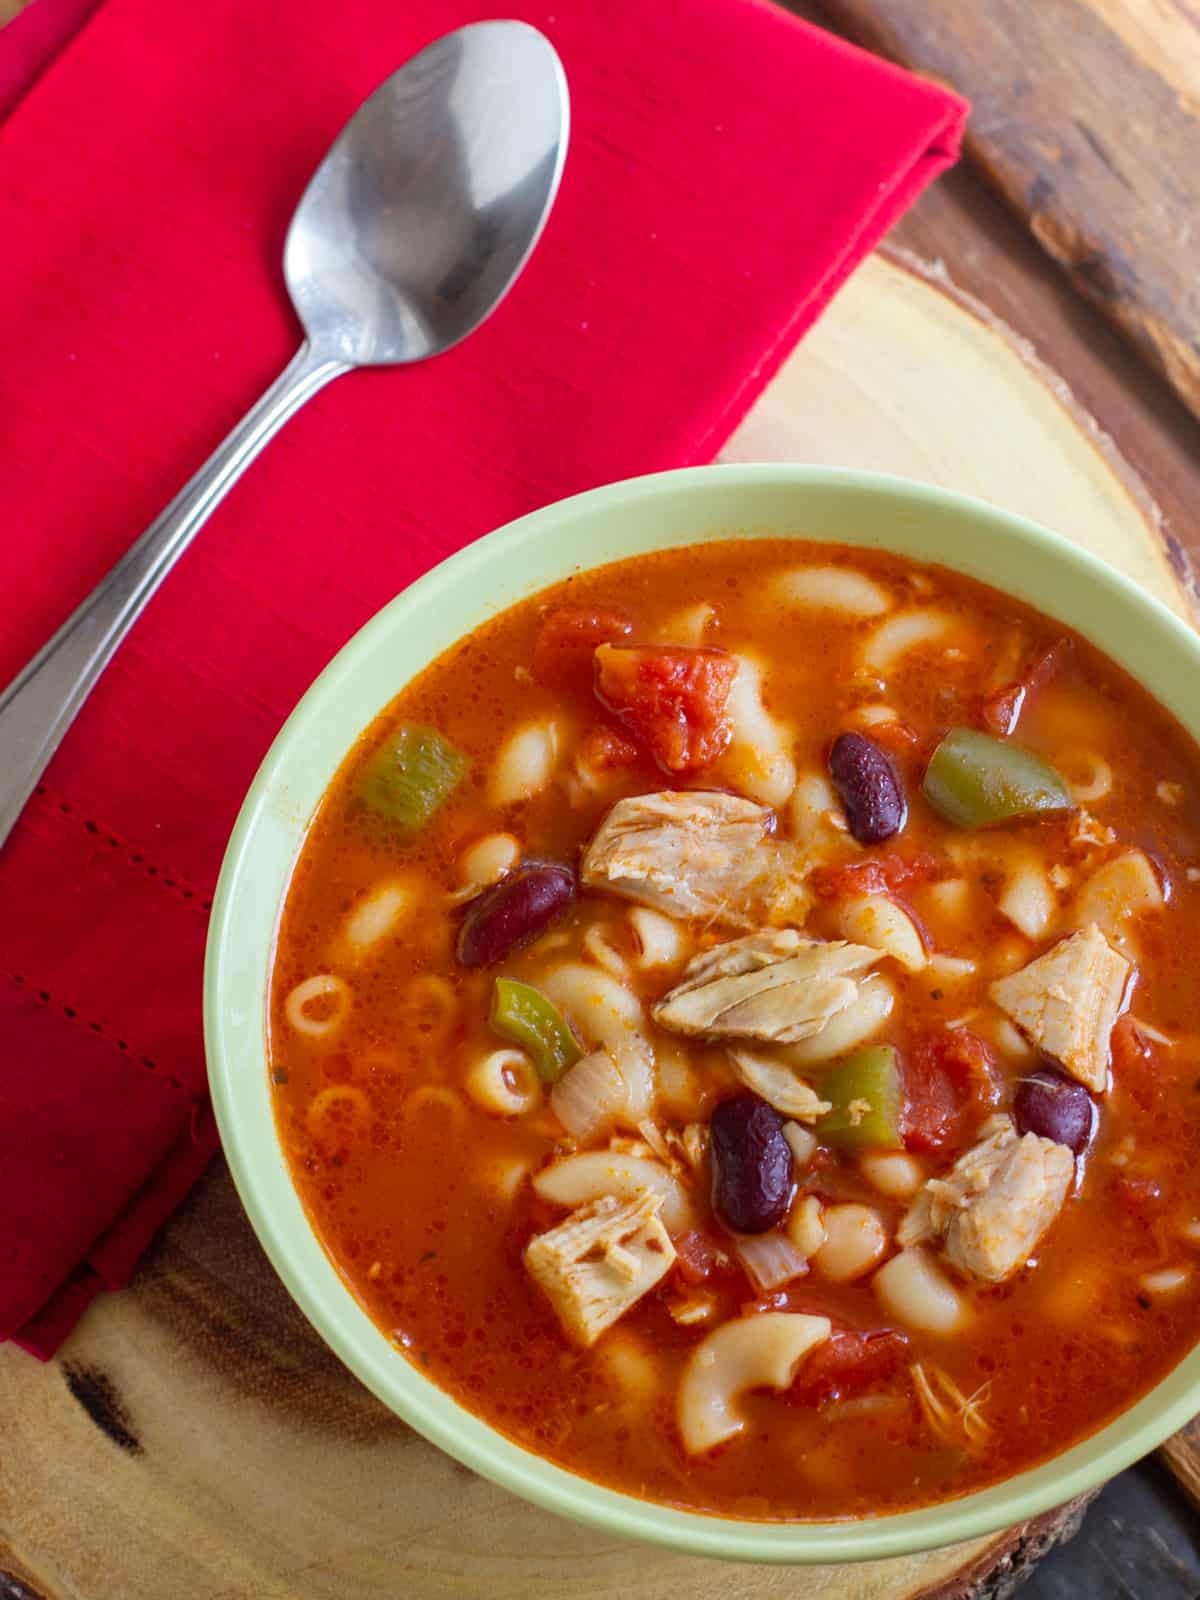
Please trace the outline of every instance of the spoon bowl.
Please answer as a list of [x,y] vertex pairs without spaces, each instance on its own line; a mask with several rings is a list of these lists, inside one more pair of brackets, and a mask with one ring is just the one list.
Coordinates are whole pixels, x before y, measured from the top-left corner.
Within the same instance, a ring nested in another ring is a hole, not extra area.
[[314,348],[348,364],[390,364],[421,360],[448,349],[474,331],[504,297],[529,257],[553,204],[565,159],[570,107],[559,57],[541,33],[520,21],[490,21],[439,38],[392,76],[363,104],[334,143],[300,201],[288,234],[283,265],[292,300]]
[[516,20],[479,22],[441,37],[398,69],[365,101],[333,144],[299,203],[284,247],[284,277],[307,338],[286,369],[142,536],[0,695],[0,847],[100,674],[166,575],[236,479],[291,416],[329,381],[359,366],[416,362],[450,349],[477,328],[509,291],[537,242],[554,201],[567,150],[569,106],[565,76],[554,49],[537,30]]

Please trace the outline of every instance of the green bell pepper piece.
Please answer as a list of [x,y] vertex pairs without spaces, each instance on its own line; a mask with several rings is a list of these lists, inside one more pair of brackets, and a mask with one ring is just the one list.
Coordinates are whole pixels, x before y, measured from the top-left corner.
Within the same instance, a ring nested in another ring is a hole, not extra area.
[[463,778],[469,764],[466,756],[430,727],[406,724],[371,756],[358,780],[357,795],[368,807],[398,829],[403,837],[412,837],[427,824]]
[[1037,756],[1006,739],[998,738],[970,728],[953,728],[939,744],[928,763],[922,787],[926,800],[943,819],[962,829],[979,829],[1012,819],[1068,810],[1075,804],[1068,786],[1060,774]]
[[550,1084],[557,1082],[584,1053],[569,1024],[549,998],[532,986],[515,979],[496,978],[490,1017],[491,1026],[498,1034],[518,1044],[528,1051],[543,1082]]
[[903,1143],[901,1126],[902,1080],[896,1051],[890,1044],[860,1048],[830,1070],[822,1080],[819,1091],[822,1099],[831,1103],[831,1108],[814,1127],[821,1142],[849,1150],[876,1148],[899,1149]]

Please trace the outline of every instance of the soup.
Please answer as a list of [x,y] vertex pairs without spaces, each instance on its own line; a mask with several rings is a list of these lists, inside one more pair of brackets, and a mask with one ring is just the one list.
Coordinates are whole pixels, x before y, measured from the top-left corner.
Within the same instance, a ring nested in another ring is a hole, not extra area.
[[561,1466],[629,1494],[716,1515],[819,1520],[914,1508],[974,1490],[1045,1460],[1127,1408],[1181,1359],[1196,1338],[1200,1256],[1200,792],[1198,751],[1167,714],[1097,649],[1011,598],[945,570],[840,547],[756,539],[660,552],[585,573],[505,612],[456,645],[407,687],[350,751],[309,828],[282,909],[269,1001],[269,1049],[279,1137],[314,1229],[351,1290],[405,1358],[503,1434]]

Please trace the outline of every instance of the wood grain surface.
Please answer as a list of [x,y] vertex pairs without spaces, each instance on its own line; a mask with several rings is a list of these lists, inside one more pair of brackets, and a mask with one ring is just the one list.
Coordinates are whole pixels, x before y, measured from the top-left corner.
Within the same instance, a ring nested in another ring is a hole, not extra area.
[[1166,1442],[1162,1449],[1162,1454],[1170,1470],[1189,1498],[1196,1509],[1200,1511],[1200,1417]]
[[[42,1366],[10,1346],[0,1350],[0,1600],[319,1600],[332,1596],[515,1600],[673,1600],[681,1588],[699,1600],[808,1596],[834,1600],[1004,1600],[1047,1547],[1078,1526],[1078,1504],[996,1537],[896,1562],[794,1570],[722,1565],[638,1548],[585,1531],[511,1498],[423,1442],[358,1386],[309,1329],[262,1256],[222,1166],[215,1167],[159,1241],[127,1290],[99,1301],[53,1363]],[[1044,517],[1185,611],[1149,500],[1120,458],[1041,366],[995,322],[903,267],[875,257],[854,278],[732,439],[725,458],[811,459],[908,471]]]
[[1192,236],[1200,205],[1200,11],[1188,0],[908,0],[821,0],[822,8],[867,46],[955,86],[974,103],[967,137],[969,153],[1023,217],[1045,250],[1068,270],[1076,287],[1131,337],[1194,411],[1200,413],[1200,282],[1195,271],[1196,243]]

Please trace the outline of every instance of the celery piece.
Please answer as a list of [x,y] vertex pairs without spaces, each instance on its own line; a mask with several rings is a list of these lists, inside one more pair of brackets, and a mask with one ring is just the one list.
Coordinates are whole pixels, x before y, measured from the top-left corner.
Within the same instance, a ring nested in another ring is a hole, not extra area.
[[430,820],[460,782],[468,767],[467,757],[429,726],[405,724],[372,755],[362,772],[357,787],[358,797],[373,811],[395,826],[405,838],[417,834]]
[[1006,739],[994,737],[974,729],[960,727],[951,730],[938,745],[928,763],[922,787],[926,800],[943,819],[962,829],[983,828],[1012,819],[1069,810],[1074,804],[1068,785],[1061,775],[1037,756]]
[[569,1024],[549,998],[532,986],[515,979],[496,978],[490,1018],[491,1025],[496,1032],[527,1050],[542,1081],[551,1084],[558,1081],[569,1068],[582,1058],[584,1053]]
[[860,1048],[830,1070],[821,1081],[819,1091],[821,1098],[831,1103],[831,1109],[816,1125],[814,1130],[821,1141],[847,1149],[900,1148],[903,1142],[901,1126],[902,1082],[896,1051],[892,1045],[876,1045]]

